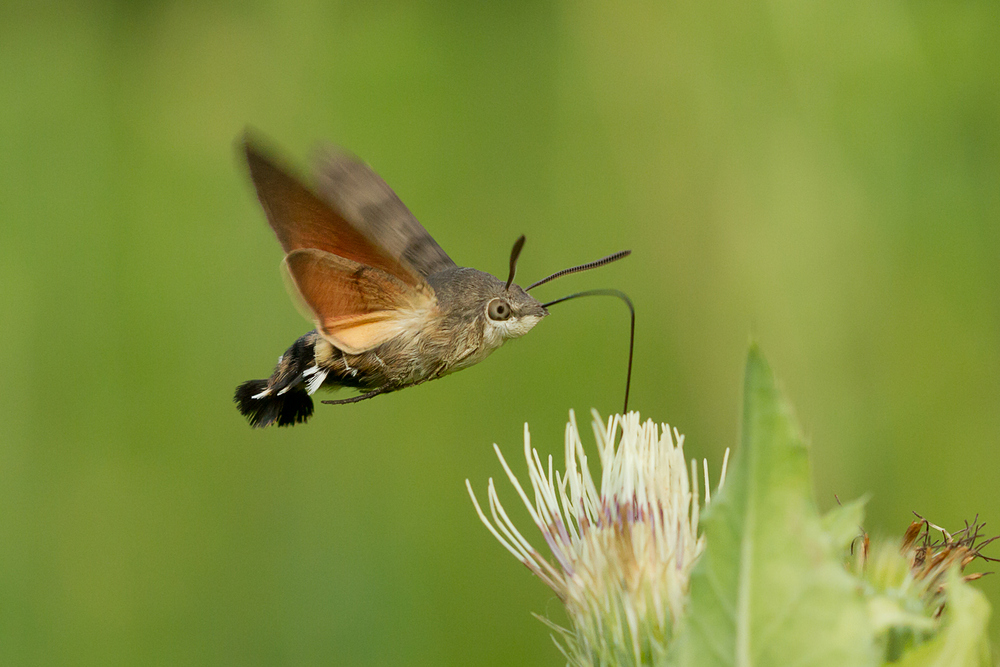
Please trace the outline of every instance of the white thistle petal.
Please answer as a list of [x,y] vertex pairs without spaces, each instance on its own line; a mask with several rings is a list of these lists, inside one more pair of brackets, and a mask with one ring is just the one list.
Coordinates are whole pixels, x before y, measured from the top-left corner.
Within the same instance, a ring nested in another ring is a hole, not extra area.
[[[554,590],[566,605],[573,627],[565,628],[546,622],[563,640],[562,650],[572,665],[603,664],[604,657],[625,652],[641,665],[662,657],[684,611],[691,569],[704,548],[704,537],[698,534],[701,505],[697,461],[687,461],[683,448],[684,436],[667,424],[641,422],[638,412],[612,416],[605,422],[594,410],[592,424],[600,465],[600,491],[594,481],[574,415],[570,410],[564,441],[565,472],[556,471],[551,455],[544,461],[532,446],[527,423],[524,432],[524,453],[532,495],[527,494],[496,445],[494,449],[510,482],[545,539],[556,564],[543,557],[516,528],[500,502],[492,478],[487,491],[490,517],[481,508],[467,479],[466,484],[478,516],[502,546]],[[711,500],[708,462],[702,461],[706,505]],[[724,483],[729,451],[724,458],[718,488]]]

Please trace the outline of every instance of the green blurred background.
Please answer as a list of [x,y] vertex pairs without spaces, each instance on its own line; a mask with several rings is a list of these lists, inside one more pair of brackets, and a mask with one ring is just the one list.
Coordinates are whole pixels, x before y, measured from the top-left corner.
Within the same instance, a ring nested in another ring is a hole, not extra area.
[[[234,140],[249,123],[271,137],[304,169],[318,140],[337,141],[374,165],[458,263],[503,274],[513,238],[526,233],[521,282],[624,248],[635,249],[630,260],[543,287],[545,298],[588,287],[613,286],[630,292],[639,310],[632,406],[687,433],[687,453],[717,462],[737,437],[742,367],[749,338],[759,340],[792,400],[813,448],[819,503],[871,493],[869,530],[900,534],[915,511],[951,528],[978,514],[999,532],[1000,404],[1000,12],[995,2],[898,2],[638,3],[334,3],[289,0],[276,2],[4,3],[0,14],[0,665],[557,665],[563,662],[533,611],[561,618],[557,599],[495,543],[476,519],[462,484],[502,474],[490,446],[497,441],[515,462],[526,420],[541,451],[560,454],[566,410],[614,412],[621,401],[628,324],[622,305],[602,298],[562,305],[539,327],[474,369],[357,406],[321,407],[307,427],[251,431],[230,402],[236,383],[269,374],[276,357],[308,327],[287,299],[277,267],[281,256],[234,151]],[[1000,578],[979,584],[999,604]],[[513,512],[516,498],[504,482],[500,488]]]

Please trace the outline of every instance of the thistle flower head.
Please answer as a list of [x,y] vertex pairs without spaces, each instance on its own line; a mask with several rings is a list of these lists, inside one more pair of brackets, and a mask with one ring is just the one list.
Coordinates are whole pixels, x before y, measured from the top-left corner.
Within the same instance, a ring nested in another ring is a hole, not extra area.
[[[468,490],[481,520],[502,545],[552,589],[564,603],[573,628],[563,628],[545,621],[562,636],[566,658],[574,665],[610,664],[645,664],[662,657],[684,611],[690,570],[704,548],[704,537],[697,532],[701,504],[696,463],[691,460],[690,475],[683,449],[683,435],[665,424],[642,423],[637,412],[614,416],[605,423],[595,411],[592,424],[600,466],[598,487],[572,414],[565,430],[565,472],[555,471],[551,455],[544,463],[530,443],[530,434],[525,424],[524,451],[531,488],[529,495],[511,470],[498,447],[494,446],[503,468],[545,540],[553,559],[547,559],[518,531],[501,504],[492,478],[487,493],[490,517],[483,511],[467,479]],[[710,500],[707,461],[704,465],[705,504]],[[725,461],[719,485],[725,477]]]
[[[901,551],[909,559],[912,578],[921,583],[924,598],[928,606],[935,609],[935,614],[939,615],[941,611],[943,586],[948,568],[957,567],[966,582],[981,578],[985,573],[964,574],[965,568],[977,559],[995,563],[997,559],[985,556],[982,552],[983,548],[996,540],[997,536],[987,538],[983,536],[984,523],[979,522],[978,517],[953,534],[918,515],[917,520],[913,521],[905,533]],[[941,534],[939,538],[934,537],[933,532]]]
[[984,525],[976,519],[959,531],[952,533],[917,515],[917,519],[909,525],[901,541],[879,540],[873,545],[866,534],[861,535],[855,550],[851,569],[865,587],[871,617],[886,660],[896,661],[907,651],[934,637],[940,630],[940,618],[948,602],[948,582],[950,572],[954,570],[965,583],[980,578],[986,573],[980,572],[965,574],[965,568],[976,560],[995,561],[982,553],[982,549],[997,538],[985,538],[982,533]]

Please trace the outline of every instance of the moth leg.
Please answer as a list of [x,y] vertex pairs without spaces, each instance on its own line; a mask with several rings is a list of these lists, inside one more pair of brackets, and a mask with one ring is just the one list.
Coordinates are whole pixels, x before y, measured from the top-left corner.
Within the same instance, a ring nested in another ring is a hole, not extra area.
[[333,405],[354,403],[369,399],[382,393],[389,391],[389,387],[384,386],[376,389],[370,392],[357,396],[345,399],[331,400],[325,400],[321,402],[324,404],[328,404]]

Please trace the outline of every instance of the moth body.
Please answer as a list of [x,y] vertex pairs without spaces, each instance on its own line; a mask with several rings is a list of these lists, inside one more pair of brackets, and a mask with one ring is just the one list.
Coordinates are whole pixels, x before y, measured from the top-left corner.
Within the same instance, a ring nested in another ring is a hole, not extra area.
[[[511,253],[509,278],[505,282],[485,272],[456,265],[380,177],[359,159],[335,149],[321,153],[315,172],[316,191],[306,186],[246,136],[242,146],[256,192],[270,225],[282,247],[291,290],[316,327],[289,346],[269,378],[246,381],[237,388],[234,401],[253,427],[286,426],[306,421],[313,412],[312,395],[319,389],[356,388],[361,395],[325,403],[355,402],[432,380],[482,361],[506,341],[527,334],[549,311],[513,281],[524,237],[518,238]],[[529,290],[559,276],[599,266],[627,255],[625,250],[595,262],[563,270],[529,286]],[[549,305],[588,293],[580,293],[552,301]]]
[[303,335],[281,356],[270,379],[246,381],[237,390],[235,402],[254,427],[293,425],[307,420],[313,412],[312,395],[319,389],[351,388],[366,393],[375,391],[386,393],[435,379],[478,363],[508,340],[525,334],[549,313],[542,305],[517,285],[507,286],[493,275],[472,268],[456,267],[428,276],[428,283],[434,291],[436,302],[421,326],[403,329],[395,336],[372,349],[353,354],[338,347],[315,329]]

